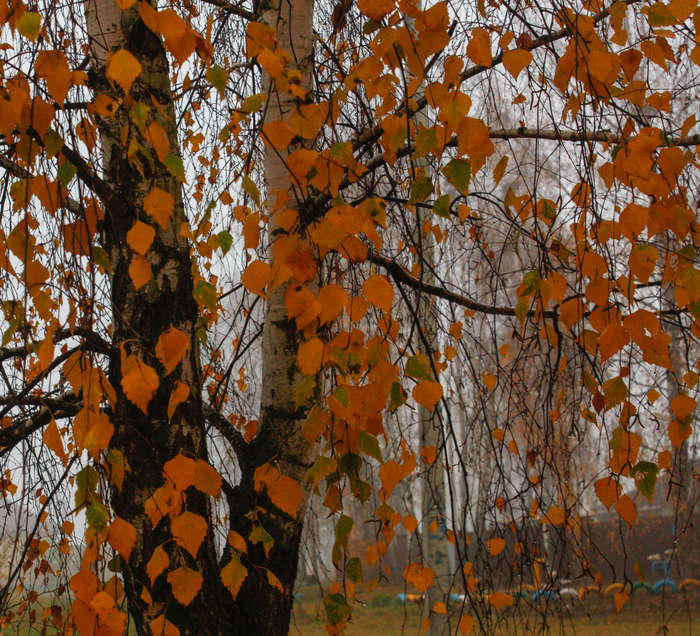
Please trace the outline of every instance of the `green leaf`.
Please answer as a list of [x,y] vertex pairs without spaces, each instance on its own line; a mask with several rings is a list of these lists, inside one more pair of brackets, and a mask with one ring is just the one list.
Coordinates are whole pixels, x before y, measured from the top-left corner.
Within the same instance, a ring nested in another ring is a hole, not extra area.
[[129,111],[129,116],[131,120],[142,133],[145,130],[148,119],[148,115],[150,111],[148,105],[139,101],[133,105]]
[[658,466],[653,463],[645,461],[639,461],[631,470],[631,475],[635,480],[637,489],[650,501],[652,500],[658,474]]
[[212,312],[216,310],[218,301],[218,295],[215,286],[208,282],[202,279],[200,279],[197,283],[193,291],[193,296],[197,303],[207,308]]
[[382,455],[377,438],[373,435],[364,430],[360,430],[358,438],[358,449],[367,455],[376,459],[380,462],[382,462]]
[[255,183],[245,174],[242,179],[242,187],[243,191],[247,193],[259,207],[260,204],[260,195],[257,187]]
[[312,390],[316,385],[315,377],[312,375],[307,375],[298,383],[294,390],[296,407],[300,407],[304,403]]
[[41,15],[36,12],[26,12],[16,21],[16,27],[19,32],[31,41],[35,41],[39,36],[41,28]]
[[469,161],[464,159],[453,159],[441,170],[450,184],[454,186],[459,192],[465,195],[468,194],[468,188],[471,177],[471,167]]
[[354,583],[361,583],[363,580],[363,570],[362,566],[361,561],[358,557],[354,557],[349,559],[345,567],[345,573],[348,579]]
[[407,396],[405,391],[399,382],[393,382],[390,391],[390,397],[389,410],[394,411],[404,404],[407,400]]
[[64,145],[64,141],[60,134],[59,134],[53,130],[49,130],[45,135],[43,139],[47,156],[49,158],[54,157]]
[[163,163],[170,173],[183,183],[186,183],[184,167],[181,157],[178,155],[170,152],[166,157]]
[[240,107],[240,110],[246,113],[252,113],[256,112],[261,109],[266,99],[266,93],[258,93],[247,98],[243,101]]
[[326,595],[323,600],[324,607],[329,625],[337,625],[346,621],[347,621],[350,616],[351,610],[344,596],[339,593]]
[[77,167],[68,161],[67,161],[59,167],[57,174],[58,180],[62,187],[66,188],[77,172]]
[[344,164],[347,164],[351,162],[353,158],[352,142],[349,141],[345,142],[339,142],[333,145],[330,150],[330,157]]
[[430,365],[430,361],[427,355],[420,353],[414,355],[407,361],[405,371],[406,375],[415,379],[429,380],[433,379],[432,370]]
[[433,205],[433,212],[439,216],[445,218],[450,218],[450,199],[449,195],[443,195],[436,199]]
[[106,529],[109,518],[109,513],[106,507],[97,501],[89,506],[86,512],[86,515],[88,526],[97,530],[102,531]]
[[409,204],[414,204],[423,201],[435,190],[431,179],[425,177],[415,181],[411,184]]
[[229,251],[232,245],[233,240],[231,235],[228,231],[224,230],[219,232],[217,236],[218,241],[224,255]]
[[259,524],[254,526],[249,536],[250,543],[262,543],[266,558],[268,556],[270,551],[274,544],[274,540],[270,534]]
[[338,402],[344,407],[349,407],[349,393],[346,387],[341,385],[336,388],[333,393],[333,398]]
[[336,542],[340,545],[347,549],[350,534],[355,521],[350,517],[343,514],[342,513],[336,525],[335,530]]
[[538,270],[532,270],[523,276],[522,289],[520,293],[520,297],[528,296],[529,295],[540,289],[542,281],[541,276]]
[[209,82],[216,88],[221,98],[223,99],[225,95],[225,90],[229,77],[229,72],[220,66],[215,64],[207,70],[206,77]]

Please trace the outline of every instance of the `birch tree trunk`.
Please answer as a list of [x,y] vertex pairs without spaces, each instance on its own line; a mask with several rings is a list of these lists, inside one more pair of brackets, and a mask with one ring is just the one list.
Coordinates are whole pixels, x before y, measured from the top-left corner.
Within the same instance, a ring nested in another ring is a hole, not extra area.
[[[120,108],[113,118],[97,118],[104,156],[103,171],[107,192],[103,193],[104,217],[103,242],[110,259],[114,349],[120,352],[112,358],[108,375],[117,395],[111,418],[115,431],[110,448],[122,454],[128,465],[121,488],[114,488],[111,495],[115,513],[137,528],[137,542],[122,570],[130,613],[139,634],[150,634],[149,621],[162,613],[185,634],[212,634],[226,632],[227,613],[220,610],[231,602],[219,580],[219,571],[211,526],[195,557],[174,545],[167,514],[154,524],[145,511],[146,500],[163,484],[163,464],[182,452],[206,460],[207,454],[201,394],[199,350],[196,327],[199,311],[193,296],[193,276],[189,246],[179,230],[185,219],[180,182],[156,157],[136,127],[128,120],[125,108]],[[120,98],[120,90],[105,79],[109,53],[124,48],[137,59],[143,69],[130,91],[132,99],[148,106],[148,122],[160,125],[166,134],[172,154],[179,151],[167,57],[160,41],[141,21],[136,6],[123,12],[112,0],[88,0],[85,6],[93,65],[91,79],[95,92]],[[164,546],[172,566],[186,564],[203,575],[203,588],[187,608],[173,600],[171,587],[162,575],[151,586],[146,566],[156,546]],[[137,361],[147,364],[158,373],[158,388],[144,412],[126,397],[123,387],[127,364]],[[145,256],[152,273],[151,279],[137,289],[128,270],[138,256],[127,240],[127,234],[137,222],[151,227],[155,237]],[[154,354],[161,334],[173,327],[187,334],[190,348],[181,363],[169,373]],[[164,229],[144,212],[144,197],[156,186],[171,196],[175,205],[169,222]],[[187,496],[187,510],[209,520],[208,496],[190,489]],[[168,417],[168,401],[177,381],[189,387],[189,397]],[[130,140],[141,144],[145,150],[129,155]]]

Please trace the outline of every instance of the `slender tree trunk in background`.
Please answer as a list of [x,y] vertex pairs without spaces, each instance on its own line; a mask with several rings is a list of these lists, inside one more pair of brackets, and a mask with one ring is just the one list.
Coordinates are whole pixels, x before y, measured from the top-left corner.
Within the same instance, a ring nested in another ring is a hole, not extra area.
[[[139,634],[150,634],[149,621],[162,613],[185,634],[212,634],[225,632],[226,612],[221,611],[232,600],[219,581],[218,566],[211,528],[194,557],[173,544],[167,513],[154,525],[144,509],[148,499],[163,483],[163,464],[181,452],[206,460],[207,454],[201,396],[199,349],[196,333],[199,311],[193,296],[193,275],[189,246],[179,231],[185,217],[179,181],[158,161],[133,123],[128,121],[123,108],[112,118],[97,118],[104,155],[104,180],[109,191],[103,195],[104,212],[103,241],[110,260],[114,352],[108,375],[117,394],[111,418],[115,430],[110,449],[121,452],[128,466],[121,489],[112,489],[114,512],[137,528],[137,541],[123,572],[130,613]],[[178,153],[178,141],[166,54],[159,39],[143,24],[135,7],[124,12],[111,0],[90,0],[85,4],[94,67],[92,79],[96,92],[117,97],[118,90],[105,79],[105,64],[109,52],[123,47],[141,63],[142,72],[132,88],[131,97],[148,107],[148,122],[160,125],[166,134],[172,153]],[[186,608],[173,600],[171,587],[163,574],[151,586],[146,566],[156,546],[164,545],[172,567],[185,564],[201,572],[204,581],[198,596]],[[141,258],[128,243],[127,234],[137,222],[149,226],[155,237],[145,256],[153,276],[137,290],[128,269]],[[174,327],[188,335],[189,349],[182,362],[169,373],[154,355],[160,335]],[[145,363],[157,371],[159,385],[144,414],[125,394],[123,386],[130,364],[138,384],[147,381],[140,363]],[[165,229],[144,212],[144,198],[155,186],[171,195],[175,208]],[[210,510],[207,496],[191,488],[187,495],[187,510],[208,519]],[[174,387],[179,381],[189,388],[189,397],[168,417],[168,402]],[[129,156],[123,133],[151,153],[150,161],[141,151]],[[146,588],[150,594],[150,603],[142,593]]]
[[[251,570],[239,594],[236,612],[241,615],[237,623],[248,625],[247,634],[287,634],[293,600],[293,589],[297,571],[299,547],[309,492],[306,482],[306,472],[312,463],[314,449],[301,435],[301,426],[315,392],[299,407],[296,402],[295,390],[303,376],[297,367],[297,351],[303,341],[295,320],[289,317],[285,300],[286,284],[269,292],[267,311],[263,331],[262,354],[263,358],[260,430],[242,467],[242,480],[236,491],[242,505],[237,511],[231,510],[231,528],[248,537],[254,523],[245,515],[259,505],[264,508],[255,519],[275,541],[265,559],[262,544],[257,544],[250,556],[252,561],[264,562],[282,584],[282,591],[269,584],[262,567],[253,577]],[[308,91],[311,87],[313,43],[313,0],[281,0],[264,14],[263,21],[277,30],[277,44],[291,56],[289,66],[301,72],[301,85]],[[284,475],[302,485],[302,499],[295,518],[275,508],[253,488],[255,467],[271,462]],[[285,233],[274,214],[274,203],[278,193],[287,193],[290,189],[290,178],[285,159],[294,148],[284,151],[266,149],[264,170],[268,200],[268,235],[271,263],[274,241]],[[278,91],[274,81],[267,77],[265,83],[268,96],[266,121],[287,120],[301,101],[286,92]],[[295,208],[294,194],[290,192],[290,200],[285,207]]]

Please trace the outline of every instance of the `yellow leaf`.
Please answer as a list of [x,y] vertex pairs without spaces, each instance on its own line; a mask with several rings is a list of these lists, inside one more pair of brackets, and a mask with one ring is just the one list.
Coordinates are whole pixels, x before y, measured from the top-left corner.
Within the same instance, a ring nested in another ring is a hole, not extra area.
[[154,584],[155,580],[169,565],[169,558],[164,549],[160,546],[155,548],[155,549],[149,561],[146,566],[146,572],[150,579],[152,585]]
[[168,406],[168,416],[171,420],[178,405],[185,401],[190,395],[190,388],[184,383],[180,381],[177,381],[169,399]]
[[144,286],[152,277],[152,271],[150,265],[145,257],[139,254],[133,254],[129,267],[129,275],[134,285],[137,290]]
[[121,383],[124,393],[129,400],[139,408],[142,412],[147,413],[148,406],[160,383],[158,376],[154,369],[145,363],[136,355],[122,356],[122,374]]
[[196,489],[215,498],[219,497],[221,489],[222,479],[218,472],[208,463],[202,459],[198,459],[195,477],[193,484]]
[[39,36],[41,29],[41,15],[36,12],[31,12],[25,11],[19,18],[16,23],[16,27],[19,32],[31,41],[35,41]]
[[414,386],[412,393],[414,400],[423,406],[429,411],[432,411],[443,395],[443,390],[440,383],[427,380],[423,380]]
[[323,357],[323,342],[318,338],[314,338],[302,344],[299,348],[297,354],[297,363],[299,368],[304,375],[315,375],[320,370]]
[[500,537],[495,537],[487,541],[487,550],[491,556],[496,556],[502,552],[505,549],[506,543],[504,539]]
[[271,501],[276,507],[285,512],[295,519],[302,499],[302,493],[300,484],[295,480],[280,473],[278,469],[268,464],[266,464],[257,468],[254,475],[254,482],[256,490],[262,490],[263,484]]
[[174,598],[183,606],[188,606],[195,597],[201,588],[203,579],[202,575],[197,571],[184,566],[168,573],[167,580],[171,586]]
[[162,229],[166,229],[172,215],[174,208],[174,197],[168,192],[154,186],[144,200],[144,209],[147,214],[156,221]]
[[503,55],[503,64],[506,69],[512,75],[514,79],[517,79],[522,70],[532,62],[532,54],[528,50],[519,49],[506,51]]
[[391,311],[394,293],[393,287],[385,276],[373,274],[363,284],[362,289],[362,293],[367,300],[387,313]]
[[127,561],[136,542],[137,538],[137,532],[135,527],[129,522],[116,516],[110,525],[108,533],[108,541],[113,548],[117,550],[122,557]]
[[107,78],[116,82],[122,88],[125,93],[128,93],[133,83],[141,72],[142,67],[138,60],[129,52],[124,49],[120,50],[110,55],[106,71]]
[[224,585],[229,591],[233,599],[236,599],[242,585],[248,574],[247,568],[240,562],[240,559],[236,554],[227,565],[220,571],[220,577]]
[[155,350],[156,355],[165,368],[167,373],[170,374],[185,356],[190,346],[190,340],[186,333],[174,327],[172,327],[160,335]]
[[171,523],[171,531],[173,536],[178,544],[183,547],[195,558],[200,546],[206,535],[208,526],[206,520],[200,515],[187,511],[174,518]]
[[137,220],[127,234],[126,238],[129,245],[134,251],[140,254],[145,255],[152,243],[155,236],[155,229],[149,225]]
[[272,275],[271,267],[268,264],[258,260],[251,262],[241,276],[241,282],[246,289],[255,294],[264,297],[264,290]]

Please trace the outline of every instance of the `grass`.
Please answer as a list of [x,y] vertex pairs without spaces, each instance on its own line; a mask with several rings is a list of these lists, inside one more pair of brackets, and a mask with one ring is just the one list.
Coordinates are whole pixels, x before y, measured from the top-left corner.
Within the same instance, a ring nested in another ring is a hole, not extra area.
[[[513,636],[517,634],[537,635],[618,636],[700,636],[700,593],[689,592],[663,596],[649,596],[644,590],[629,599],[620,613],[616,611],[611,597],[589,595],[583,603],[577,599],[537,604],[521,601],[513,608],[491,614],[492,622],[485,631],[490,636]],[[404,605],[395,598],[401,588],[379,588],[370,595],[358,593],[358,602],[352,605],[352,617],[345,630],[346,636],[418,636],[421,632],[422,607],[411,604]],[[323,606],[317,590],[304,588],[294,607],[290,635],[295,636],[327,636]],[[457,610],[452,616],[453,634],[455,633],[458,614]]]

